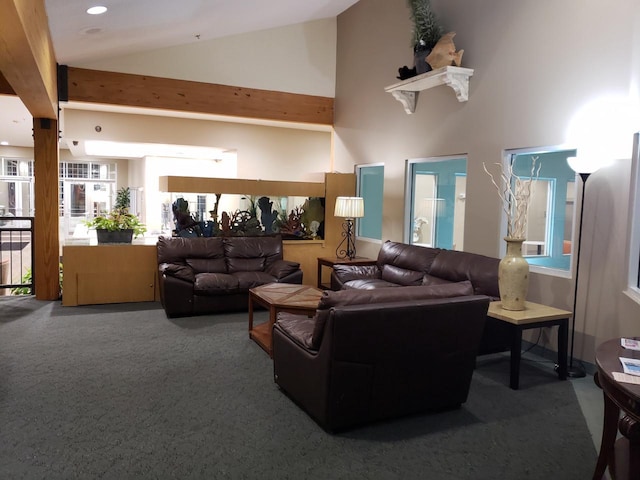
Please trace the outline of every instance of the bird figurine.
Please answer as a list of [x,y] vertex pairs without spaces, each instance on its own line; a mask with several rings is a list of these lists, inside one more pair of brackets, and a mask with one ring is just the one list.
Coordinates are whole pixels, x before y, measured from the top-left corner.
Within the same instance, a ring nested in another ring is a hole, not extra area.
[[453,39],[456,34],[455,32],[449,32],[441,37],[440,39],[433,48],[431,52],[426,58],[427,62],[433,70],[443,67],[455,64],[455,66],[460,66],[462,57],[464,50],[456,51]]

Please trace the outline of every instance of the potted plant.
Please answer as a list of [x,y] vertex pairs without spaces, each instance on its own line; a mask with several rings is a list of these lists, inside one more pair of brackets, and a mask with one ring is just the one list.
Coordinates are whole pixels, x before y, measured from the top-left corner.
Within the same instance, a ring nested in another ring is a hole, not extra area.
[[428,72],[432,69],[426,61],[426,58],[443,34],[443,29],[431,7],[430,0],[406,0],[410,9],[413,26],[412,38],[416,70],[417,74]]
[[109,243],[131,243],[134,236],[137,237],[146,233],[146,227],[142,224],[137,216],[129,212],[129,188],[122,187],[117,193],[116,202],[113,210],[108,213],[102,213],[92,219],[85,222],[88,227],[96,229],[98,244]]

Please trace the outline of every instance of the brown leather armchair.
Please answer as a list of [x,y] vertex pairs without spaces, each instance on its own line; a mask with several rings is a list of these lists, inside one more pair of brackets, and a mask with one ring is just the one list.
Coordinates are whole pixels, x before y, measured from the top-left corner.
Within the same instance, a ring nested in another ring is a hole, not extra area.
[[[273,329],[273,349],[274,377],[276,384],[326,430],[337,431],[369,422],[428,411],[459,407],[467,399],[477,351],[483,331],[489,300],[487,296],[465,296],[453,298],[418,299],[417,290],[430,287],[409,287],[401,289],[383,289],[373,293],[352,290],[326,293],[314,318],[281,313]],[[389,301],[394,294],[400,297],[406,294],[410,297]],[[339,293],[342,298],[324,300]],[[382,303],[373,303],[382,295]],[[361,295],[360,300],[352,295]]]

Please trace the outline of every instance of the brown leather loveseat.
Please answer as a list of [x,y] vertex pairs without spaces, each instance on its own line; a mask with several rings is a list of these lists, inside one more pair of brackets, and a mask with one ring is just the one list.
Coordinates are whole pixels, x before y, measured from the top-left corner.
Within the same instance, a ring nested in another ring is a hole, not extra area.
[[266,237],[160,237],[157,244],[161,302],[168,317],[188,316],[222,311],[245,310],[248,306],[248,290],[257,286],[269,283],[302,283],[303,274],[298,263],[283,260],[282,240],[280,236]]
[[459,407],[467,398],[489,303],[489,297],[472,295],[469,281],[450,285],[420,286],[372,291],[348,290],[324,293],[314,317],[281,313],[273,329],[274,380],[280,388],[326,430],[336,431],[370,422],[429,411]]
[[[367,266],[349,265],[334,265],[331,280],[333,290],[348,289],[357,289],[374,290],[421,285],[440,285],[470,280],[475,295],[487,295],[493,300],[499,300],[498,275],[499,259],[466,252],[418,246],[389,241],[385,241],[379,252],[376,265]],[[479,351],[479,355],[508,350],[511,345],[511,333],[508,326],[496,319],[487,318],[485,330]]]

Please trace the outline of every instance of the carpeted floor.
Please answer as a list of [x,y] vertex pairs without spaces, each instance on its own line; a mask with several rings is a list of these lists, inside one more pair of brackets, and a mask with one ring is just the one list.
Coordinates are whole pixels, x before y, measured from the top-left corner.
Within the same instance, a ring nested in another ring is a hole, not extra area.
[[591,478],[597,455],[571,385],[523,367],[521,391],[508,389],[504,362],[481,361],[474,375],[469,400],[461,409],[377,424],[336,435],[327,434],[281,392],[273,383],[271,359],[248,338],[246,313],[168,320],[158,304],[130,304],[83,307],[62,307],[59,302],[40,302],[28,297],[0,297],[0,479],[327,479],[425,479],[434,480],[545,479],[580,480]]

